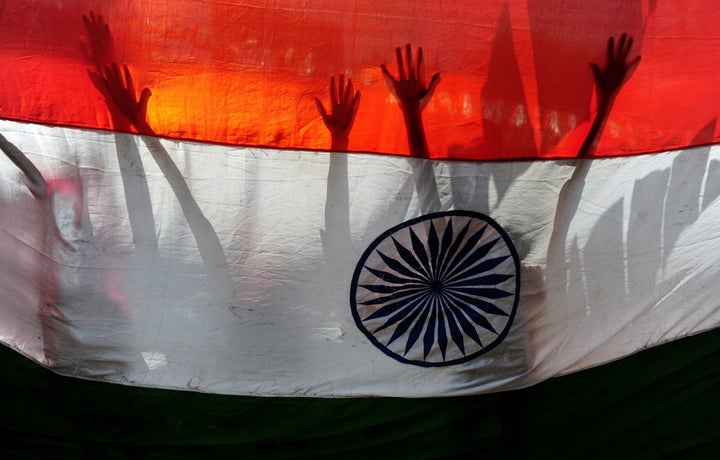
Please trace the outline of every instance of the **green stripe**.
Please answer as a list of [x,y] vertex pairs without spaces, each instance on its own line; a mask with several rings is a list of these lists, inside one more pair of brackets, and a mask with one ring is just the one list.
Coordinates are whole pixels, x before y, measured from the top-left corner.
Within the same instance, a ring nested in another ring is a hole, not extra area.
[[0,446],[1,458],[177,458],[200,459],[225,458],[438,458],[465,457],[489,459],[623,458],[650,459],[678,456],[685,458],[712,458],[720,446],[720,329],[651,349],[610,364],[546,382],[525,390],[472,397],[423,399],[315,399],[236,397],[126,387],[57,376],[4,347],[0,347],[4,415],[0,422],[4,442]]

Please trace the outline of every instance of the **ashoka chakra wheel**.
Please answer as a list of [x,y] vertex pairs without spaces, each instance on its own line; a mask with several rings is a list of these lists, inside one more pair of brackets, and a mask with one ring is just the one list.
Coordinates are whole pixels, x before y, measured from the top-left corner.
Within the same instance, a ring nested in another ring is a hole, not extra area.
[[480,213],[467,211],[450,211],[430,214],[410,220],[390,229],[378,237],[366,250],[358,263],[353,277],[350,298],[352,312],[358,326],[374,345],[393,358],[406,363],[422,366],[443,366],[466,362],[489,351],[501,343],[511,327],[519,301],[520,269],[518,255],[508,235],[493,219]]

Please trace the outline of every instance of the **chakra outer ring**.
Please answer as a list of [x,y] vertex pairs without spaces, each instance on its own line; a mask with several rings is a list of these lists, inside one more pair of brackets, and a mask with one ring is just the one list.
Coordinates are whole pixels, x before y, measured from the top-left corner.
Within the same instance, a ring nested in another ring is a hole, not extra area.
[[[487,353],[503,342],[512,325],[520,297],[520,260],[511,239],[502,227],[490,217],[477,212],[457,210],[427,214],[404,222],[386,231],[372,242],[360,258],[354,271],[350,292],[350,306],[355,323],[373,345],[392,358],[403,363],[426,367],[448,366],[467,362]],[[454,266],[466,273],[473,273],[472,278],[458,281],[457,273],[448,280],[446,275],[452,272]],[[402,255],[395,254],[394,258],[384,254],[389,247],[396,247]],[[468,292],[481,292],[491,297],[467,296]],[[415,279],[407,279],[414,264],[417,269]],[[459,256],[456,249],[463,245],[464,256]],[[447,298],[433,303],[432,298]],[[423,238],[417,236],[417,230],[421,231]],[[479,286],[471,283],[483,280]],[[439,269],[432,273],[433,265]],[[394,322],[388,327],[384,322]],[[424,261],[426,271],[421,270]],[[492,267],[483,271],[483,266]]]

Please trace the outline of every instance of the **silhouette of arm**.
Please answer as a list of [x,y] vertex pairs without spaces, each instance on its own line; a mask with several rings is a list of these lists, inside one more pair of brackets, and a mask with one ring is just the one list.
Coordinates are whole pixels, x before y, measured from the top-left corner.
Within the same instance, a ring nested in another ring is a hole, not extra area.
[[36,198],[40,198],[45,195],[46,185],[45,181],[41,173],[31,161],[13,144],[0,134],[0,148],[17,167],[22,171],[26,178],[26,184],[30,191]]
[[555,217],[548,247],[548,268],[551,272],[557,270],[561,277],[567,260],[565,248],[570,225],[575,215],[581,199],[586,177],[591,165],[591,161],[584,159],[594,151],[596,142],[603,128],[612,107],[614,101],[629,73],[640,61],[640,55],[628,62],[627,60],[633,41],[632,37],[628,39],[627,34],[622,34],[616,49],[614,37],[609,38],[607,48],[607,64],[604,70],[595,64],[591,64],[595,81],[598,109],[595,119],[585,140],[578,153],[578,158],[582,160],[577,163],[570,178],[566,181],[559,193]]
[[616,97],[630,72],[637,66],[642,57],[638,56],[628,62],[628,58],[633,42],[633,37],[628,38],[626,34],[622,34],[616,49],[614,37],[608,38],[607,53],[607,64],[604,70],[594,63],[590,64],[593,72],[598,106],[596,116],[585,140],[578,153],[578,158],[587,157],[594,149],[601,133]]
[[132,126],[130,120],[120,112],[113,100],[108,88],[104,69],[112,67],[116,59],[114,43],[110,28],[103,17],[90,12],[88,16],[83,16],[83,21],[85,25],[88,38],[88,43],[84,45],[85,55],[95,70],[89,72],[90,79],[96,87],[105,97],[108,110],[111,116],[112,124],[116,131],[114,135],[118,162],[124,190],[130,224],[134,240],[137,244],[157,247],[157,237],[148,184],[145,175],[144,167],[138,147],[133,139],[125,134],[132,131]]
[[346,86],[344,75],[340,73],[338,87],[336,87],[335,78],[331,76],[330,83],[331,113],[328,113],[320,100],[316,96],[315,101],[316,105],[325,125],[331,134],[331,150],[336,151],[347,150],[349,143],[349,135],[353,125],[359,107],[360,97],[360,91],[354,91],[352,82],[349,78]]
[[402,51],[400,47],[396,47],[396,56],[399,75],[397,79],[390,74],[385,65],[381,66],[384,77],[391,91],[398,101],[405,120],[410,154],[415,157],[425,158],[429,157],[429,153],[422,120],[422,111],[429,101],[440,79],[439,73],[434,74],[427,86],[425,82],[423,56],[422,48],[418,48],[417,63],[413,63],[411,44],[406,44],[406,66],[403,61]]
[[151,91],[147,88],[142,89],[138,97],[130,71],[126,65],[121,70],[117,62],[104,69],[101,74],[89,72],[94,84],[104,95],[109,105],[113,104],[119,113],[128,120],[143,137],[149,151],[174,193],[193,234],[210,281],[212,294],[221,305],[234,303],[234,289],[226,258],[218,236],[209,220],[205,216],[192,194],[181,172],[146,120],[147,104]]

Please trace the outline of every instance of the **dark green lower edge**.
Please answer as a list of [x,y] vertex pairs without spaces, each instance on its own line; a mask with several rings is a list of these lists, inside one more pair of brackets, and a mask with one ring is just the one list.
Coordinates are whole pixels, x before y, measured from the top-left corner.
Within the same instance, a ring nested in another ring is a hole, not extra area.
[[176,459],[253,458],[459,458],[506,459],[623,458],[644,459],[671,458],[713,458],[720,449],[720,330],[715,330],[638,353],[617,362],[545,382],[525,390],[469,397],[420,399],[313,399],[237,397],[126,387],[57,376],[7,348],[0,346],[0,364],[3,374],[0,458],[125,458]]

